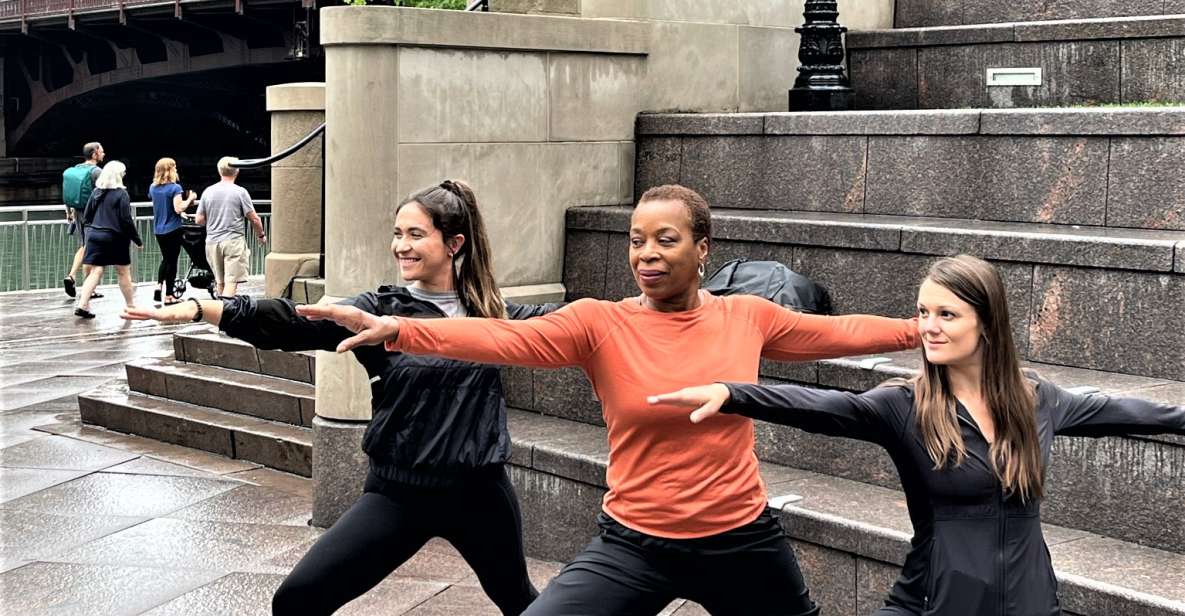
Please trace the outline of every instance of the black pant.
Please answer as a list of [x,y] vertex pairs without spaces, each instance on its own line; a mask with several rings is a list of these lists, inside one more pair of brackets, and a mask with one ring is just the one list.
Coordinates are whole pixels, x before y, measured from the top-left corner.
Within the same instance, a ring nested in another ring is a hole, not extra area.
[[177,277],[177,263],[182,244],[182,229],[179,228],[171,232],[155,236],[162,252],[162,259],[158,269],[157,284],[164,282],[166,286],[166,295],[173,296],[175,288],[174,282]]
[[476,574],[484,591],[505,615],[518,615],[539,595],[528,578],[522,540],[521,516],[516,495],[504,470],[499,466],[483,477],[449,488],[425,488],[391,484],[368,476],[365,494],[310,548],[277,590],[272,603],[273,615],[327,615],[371,589],[413,555],[432,537],[442,537],[454,546]]
[[676,598],[685,598],[699,603],[713,615],[764,616],[816,615],[818,610],[811,601],[796,560],[786,540],[777,513],[769,509],[751,523],[731,531],[700,539],[678,540],[658,538],[628,529],[603,513],[597,518],[602,532],[556,576],[523,616],[639,616],[656,614]]

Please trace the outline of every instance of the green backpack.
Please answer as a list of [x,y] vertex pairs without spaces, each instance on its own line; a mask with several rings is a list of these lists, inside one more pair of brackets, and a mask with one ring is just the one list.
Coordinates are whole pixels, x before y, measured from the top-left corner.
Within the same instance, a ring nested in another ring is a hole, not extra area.
[[64,203],[67,207],[80,210],[84,208],[94,188],[94,183],[92,179],[92,171],[96,166],[82,163],[66,169],[63,173],[62,191]]

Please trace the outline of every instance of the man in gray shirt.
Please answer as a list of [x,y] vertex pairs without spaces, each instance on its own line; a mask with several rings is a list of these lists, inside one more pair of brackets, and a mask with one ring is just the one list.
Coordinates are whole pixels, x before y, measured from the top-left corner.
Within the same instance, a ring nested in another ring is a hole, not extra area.
[[207,234],[205,251],[216,281],[215,295],[234,296],[238,285],[247,280],[250,253],[244,235],[245,221],[250,220],[260,244],[266,244],[266,237],[261,219],[255,211],[248,191],[235,183],[239,170],[229,164],[234,157],[222,157],[217,164],[221,181],[205,189],[201,196],[196,216],[196,223],[206,225]]

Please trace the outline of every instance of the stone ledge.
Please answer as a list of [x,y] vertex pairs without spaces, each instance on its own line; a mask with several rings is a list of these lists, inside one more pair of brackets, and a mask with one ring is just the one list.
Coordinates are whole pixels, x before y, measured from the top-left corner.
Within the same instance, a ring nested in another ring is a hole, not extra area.
[[[991,260],[1172,273],[1180,264],[1175,261],[1185,239],[1185,232],[1172,232],[1028,223],[998,223],[960,219],[784,211],[714,209],[713,214],[713,239],[883,251],[942,256],[966,252]],[[618,206],[570,208],[567,215],[567,229],[623,233],[627,229],[631,208]]]
[[963,109],[931,110],[890,110],[796,113],[790,112],[729,114],[639,114],[636,124],[636,135],[659,136],[781,135],[786,136],[837,135],[904,136],[977,135],[1050,135],[1131,136],[1185,135],[1185,107],[1141,108],[1122,108]]
[[321,42],[323,46],[348,45],[398,45],[499,50],[564,51],[616,54],[646,55],[650,48],[650,30],[644,22],[617,20],[600,20],[567,17],[489,13],[390,7],[338,7],[327,7],[321,11]]
[[946,45],[970,45],[996,43],[1173,37],[1185,36],[1185,16],[1128,17],[972,25],[927,27],[880,30],[854,31],[847,35],[846,44],[849,49],[862,49],[896,47],[920,47]]
[[306,83],[291,83],[269,86],[265,90],[265,107],[268,112],[285,111],[325,111],[325,84],[321,82],[308,82]]
[[[1066,609],[1079,614],[1131,614],[1161,616],[1185,614],[1185,555],[1147,548],[1071,529],[1045,524],[1045,532],[1059,578],[1061,595]],[[779,492],[794,492],[804,500],[783,506],[782,517],[790,538],[900,566],[903,561],[912,532],[904,505],[904,496],[898,491],[814,473],[785,469],[796,474],[792,480],[777,483]],[[569,457],[580,469],[586,461],[584,454],[570,451],[581,439],[605,442],[604,429],[511,409],[509,422],[516,449],[521,452],[544,446],[556,457]],[[587,485],[587,467],[567,475],[563,465],[537,469],[521,457],[511,462],[520,469],[535,470],[550,477]],[[1123,567],[1101,567],[1097,562],[1116,554],[1123,555]],[[567,510],[548,513],[578,522],[579,513]],[[782,467],[767,464],[762,473],[768,478]],[[568,529],[555,529],[560,541]],[[604,461],[596,463],[603,478]],[[591,519],[596,513],[588,510],[584,516]],[[603,487],[603,479],[592,486]]]

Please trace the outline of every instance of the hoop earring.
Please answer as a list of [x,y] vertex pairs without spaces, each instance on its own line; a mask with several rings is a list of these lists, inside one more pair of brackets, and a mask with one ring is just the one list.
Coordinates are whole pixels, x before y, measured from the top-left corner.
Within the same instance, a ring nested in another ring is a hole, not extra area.
[[701,279],[704,277],[706,270],[705,264],[702,262],[700,262],[697,269],[698,275]]

